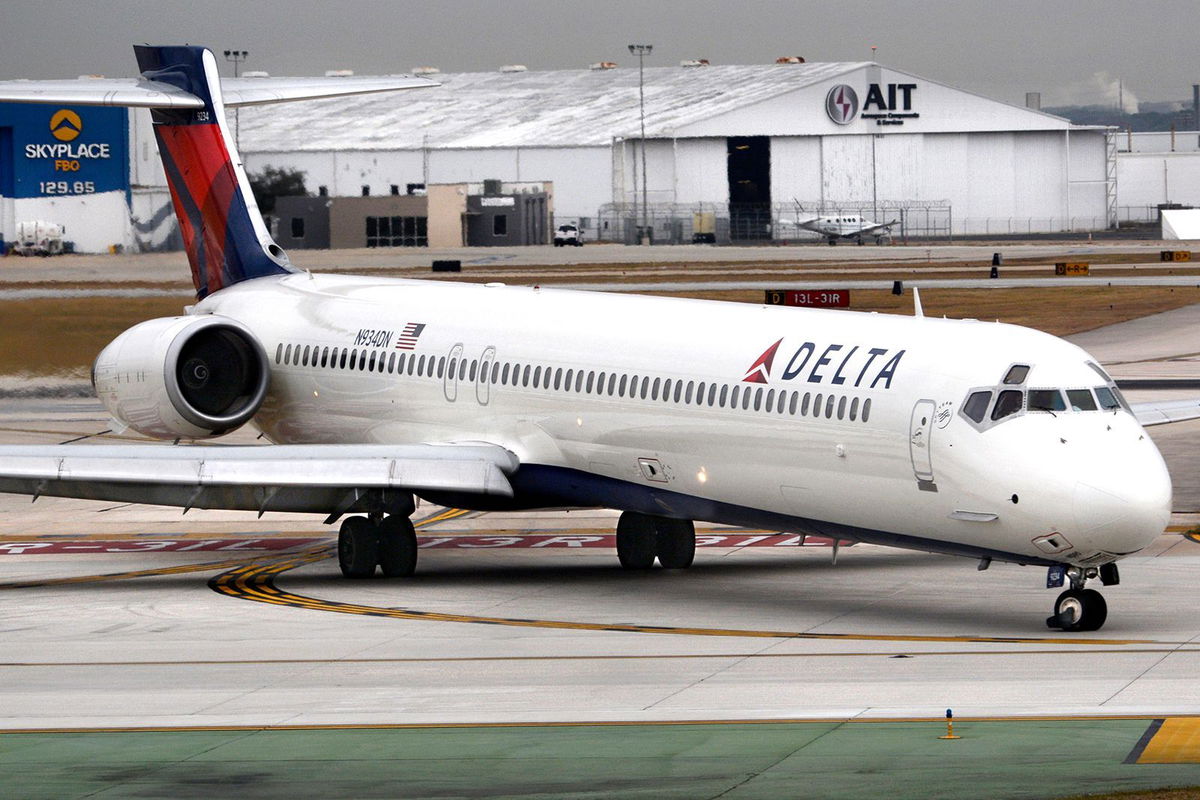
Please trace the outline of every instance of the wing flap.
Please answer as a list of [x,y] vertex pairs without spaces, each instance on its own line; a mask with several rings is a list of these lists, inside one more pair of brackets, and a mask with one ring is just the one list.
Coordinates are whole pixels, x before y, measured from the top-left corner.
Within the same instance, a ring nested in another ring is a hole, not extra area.
[[0,446],[0,492],[215,508],[274,510],[326,511],[338,505],[348,493],[390,490],[411,492],[446,491],[509,497],[513,494],[508,478],[520,465],[515,456],[504,448],[488,444],[425,444],[398,446],[364,445],[192,446],[127,445]]
[[1145,427],[1186,421],[1200,418],[1200,399],[1183,400],[1159,402],[1149,402],[1130,404],[1130,409],[1141,424]]

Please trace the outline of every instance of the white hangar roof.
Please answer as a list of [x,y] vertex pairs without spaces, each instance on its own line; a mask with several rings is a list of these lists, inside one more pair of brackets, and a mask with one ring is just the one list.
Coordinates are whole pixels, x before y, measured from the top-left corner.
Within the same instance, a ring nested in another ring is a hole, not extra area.
[[[608,146],[614,138],[639,136],[638,69],[626,67],[615,69],[441,74],[429,76],[442,84],[436,88],[240,110],[240,145],[246,152],[532,147]],[[648,68],[644,71],[647,137],[852,134],[986,130],[1064,130],[1071,127],[1066,119],[992,100],[868,62]],[[889,85],[915,87],[892,93],[898,108],[908,113],[900,124],[881,127],[877,119],[857,117],[847,124],[834,123],[824,109],[830,88],[842,84],[853,87],[863,105],[874,83],[886,99]],[[899,108],[907,95],[910,108]]]

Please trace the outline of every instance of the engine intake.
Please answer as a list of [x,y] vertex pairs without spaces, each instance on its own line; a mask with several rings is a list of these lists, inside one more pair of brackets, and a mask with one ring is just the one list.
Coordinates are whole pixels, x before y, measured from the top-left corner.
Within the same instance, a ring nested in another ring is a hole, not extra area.
[[204,316],[163,318],[147,321],[124,332],[99,354],[93,370],[93,382],[98,396],[115,419],[140,433],[157,438],[206,438],[229,432],[251,419],[261,406],[269,387],[270,373],[266,353],[257,338],[243,325],[227,317],[208,315]]

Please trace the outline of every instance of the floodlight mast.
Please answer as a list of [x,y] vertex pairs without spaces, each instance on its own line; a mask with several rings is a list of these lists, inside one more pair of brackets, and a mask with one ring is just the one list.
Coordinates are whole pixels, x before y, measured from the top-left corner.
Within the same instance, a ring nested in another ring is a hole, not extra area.
[[[639,239],[641,244],[649,244],[648,227],[648,197],[646,167],[644,84],[644,57],[652,52],[653,45],[647,44],[630,44],[628,48],[630,53],[639,56],[639,96],[641,139],[642,205],[642,223]],[[635,185],[635,207],[636,205],[636,183]]]

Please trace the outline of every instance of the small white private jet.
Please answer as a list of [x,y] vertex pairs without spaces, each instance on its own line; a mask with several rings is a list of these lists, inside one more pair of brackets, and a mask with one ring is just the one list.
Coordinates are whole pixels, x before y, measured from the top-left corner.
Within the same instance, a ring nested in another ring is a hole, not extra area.
[[899,220],[881,223],[867,219],[858,214],[838,213],[827,215],[806,215],[802,206],[796,202],[797,217],[792,220],[780,220],[781,225],[811,231],[823,236],[831,246],[836,245],[840,239],[854,240],[858,245],[863,245],[866,238],[873,238],[875,244],[881,245],[890,240],[893,226],[899,224]]
[[[1005,324],[521,287],[311,274],[297,270],[266,231],[226,124],[225,107],[432,85],[415,78],[220,81],[212,52],[194,46],[136,47],[141,79],[0,83],[0,100],[64,104],[127,105],[149,107],[194,280],[198,301],[179,316],[144,321],[117,337],[96,358],[92,381],[115,426],[172,444],[0,446],[0,491],[201,508],[317,512],[341,523],[337,559],[347,578],[411,575],[418,556],[411,515],[416,499],[478,510],[590,507],[618,508],[617,557],[627,569],[686,568],[694,561],[695,519],[972,557],[985,569],[994,560],[1049,568],[1048,585],[1063,586],[1047,625],[1071,631],[1096,630],[1106,621],[1106,603],[1087,582],[1118,583],[1117,560],[1143,549],[1162,533],[1171,513],[1171,480],[1144,426],[1200,416],[1198,402],[1130,408],[1105,370],[1083,349],[1045,333]],[[271,444],[260,446],[196,445],[249,423]]]

